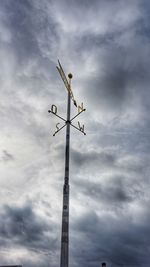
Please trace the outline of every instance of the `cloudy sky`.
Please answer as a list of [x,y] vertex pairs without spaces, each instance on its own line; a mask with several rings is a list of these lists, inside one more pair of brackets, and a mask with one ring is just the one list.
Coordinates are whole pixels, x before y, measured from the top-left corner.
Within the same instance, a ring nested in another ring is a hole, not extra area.
[[[150,119],[149,115],[150,103],[150,77],[149,73],[150,65],[150,4],[148,0],[39,0],[0,0],[0,135],[0,265],[7,264],[21,264],[25,267],[54,267],[59,266],[60,258],[60,244],[62,201],[62,192],[64,175],[65,129],[54,137],[55,125],[61,121],[47,112],[53,104],[57,105],[58,113],[65,117],[67,94],[56,67],[59,58],[66,73],[73,72],[72,86],[74,95],[78,103],[83,102],[86,109],[85,113],[80,116],[80,122],[85,124],[86,137],[72,127],[71,132],[70,186],[70,267],[98,267],[104,260],[108,267],[127,266],[132,267],[136,266],[148,267],[150,260],[150,197],[149,193],[150,181]],[[78,111],[72,105],[72,117]]]

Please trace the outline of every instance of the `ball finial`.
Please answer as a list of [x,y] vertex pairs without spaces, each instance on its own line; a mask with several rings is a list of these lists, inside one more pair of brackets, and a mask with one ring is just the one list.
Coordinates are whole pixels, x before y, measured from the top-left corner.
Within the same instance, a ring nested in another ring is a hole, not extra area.
[[69,80],[70,78],[71,80],[73,76],[70,72],[68,75]]

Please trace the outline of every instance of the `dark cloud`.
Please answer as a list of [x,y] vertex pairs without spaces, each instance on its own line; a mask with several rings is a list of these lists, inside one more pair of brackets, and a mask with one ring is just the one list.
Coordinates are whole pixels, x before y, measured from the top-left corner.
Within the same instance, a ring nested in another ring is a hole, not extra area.
[[1,246],[6,245],[11,246],[9,245],[14,244],[14,247],[19,245],[21,247],[25,247],[30,250],[30,249],[36,252],[36,250],[42,251],[46,251],[46,253],[51,246],[51,251],[56,249],[56,246],[57,242],[56,237],[51,237],[51,232],[53,231],[53,227],[52,223],[50,224],[49,224],[45,221],[33,211],[31,205],[26,205],[22,207],[14,206],[7,206],[3,207],[3,211],[1,211],[0,234],[0,242]]
[[[57,27],[57,25],[51,16],[46,11],[47,5],[50,5],[50,1],[43,1],[42,6],[39,1],[17,0],[12,4],[12,0],[5,0],[7,1],[2,1],[1,6],[3,17],[4,31],[8,31],[11,37],[9,41],[5,40],[0,44],[2,44],[3,53],[7,54],[9,51],[9,54],[14,56],[16,63],[15,67],[14,76],[15,82],[18,82],[20,86],[30,90],[30,93],[36,90],[36,93],[43,88],[44,80],[54,80],[56,73],[52,57],[46,55],[50,50],[55,49],[54,44],[59,43],[59,37]],[[17,72],[20,75],[16,75]],[[29,67],[30,71],[27,70]],[[50,68],[51,72],[49,73]]]
[[[120,48],[111,43],[111,48],[105,49],[105,57],[98,56],[98,59],[100,67],[99,68],[92,79],[88,81],[87,88],[89,88],[88,93],[91,100],[93,99],[98,109],[103,108],[122,111],[127,109],[128,105],[134,103],[134,100],[145,95],[145,91],[147,91],[146,84],[149,83],[149,76],[148,74],[149,62],[147,57],[150,51],[144,51],[147,50],[147,44],[144,48],[145,45],[139,47],[138,40],[135,40],[135,48],[132,43],[132,47]],[[144,85],[145,89],[142,89]],[[142,41],[139,39],[140,43]]]
[[149,243],[149,238],[145,238],[143,232],[146,226],[148,233],[150,229],[147,222],[143,223],[134,222],[133,219],[128,217],[127,214],[121,215],[117,218],[107,215],[103,215],[98,216],[95,211],[90,211],[90,212],[78,219],[74,224],[74,235],[77,231],[82,237],[81,245],[83,250],[78,250],[77,242],[79,242],[79,234],[73,244],[76,248],[75,256],[76,260],[76,264],[90,266],[98,266],[96,265],[105,260],[108,264],[108,266],[148,266],[148,252],[147,247]]
[[107,181],[107,185],[103,182],[96,183],[94,182],[88,181],[88,184],[86,181],[82,180],[83,181],[79,180],[73,182],[77,188],[73,190],[75,190],[80,194],[85,194],[84,199],[88,198],[90,202],[91,201],[101,202],[105,205],[109,205],[113,207],[115,203],[116,207],[116,208],[121,206],[127,202],[129,202],[136,197],[134,196],[138,197],[138,193],[137,196],[135,196],[136,192],[132,192],[130,191],[125,183],[125,177],[115,177],[114,179]]
[[87,152],[81,152],[77,150],[73,149],[71,149],[71,158],[74,163],[79,167],[82,167],[84,165],[89,165],[87,166],[94,164],[95,161],[97,164],[105,166],[111,166],[115,163],[116,159],[116,158],[115,154],[111,153],[103,152],[90,151],[86,153]]
[[[12,35],[12,45],[18,57],[19,63],[25,63],[25,60],[41,56],[41,53],[38,41],[38,34],[41,35],[44,29],[45,35],[48,28],[48,17],[45,17],[46,14],[38,7],[38,0],[36,6],[36,1],[20,0],[22,1],[16,0],[12,6],[12,1],[7,0],[2,2],[3,11],[6,17],[6,22],[5,22],[7,26],[10,30]],[[55,35],[54,24],[53,27],[49,27],[50,33],[51,35]],[[45,37],[47,36],[42,36]]]
[[23,60],[27,57],[36,56],[36,53],[38,56],[38,50],[37,43],[34,32],[33,28],[32,17],[33,7],[32,2],[27,0],[27,1],[22,0],[20,1],[16,0],[12,6],[12,1],[7,0],[2,2],[2,7],[5,13],[7,19],[6,20],[7,25],[11,31],[12,37],[12,45],[20,59],[22,58]]

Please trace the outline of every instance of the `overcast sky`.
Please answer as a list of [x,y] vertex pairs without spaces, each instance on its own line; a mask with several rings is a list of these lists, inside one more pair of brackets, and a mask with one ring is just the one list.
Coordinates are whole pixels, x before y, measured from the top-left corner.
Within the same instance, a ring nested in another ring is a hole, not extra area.
[[[60,260],[60,246],[63,180],[64,180],[65,128],[53,138],[56,124],[59,120],[47,112],[51,105],[56,104],[59,115],[66,116],[66,110],[67,92],[56,68],[58,58],[61,63],[67,75],[70,71],[73,75],[72,84],[74,96],[78,103],[82,102],[87,110],[79,118],[81,124],[85,124],[86,137],[72,127],[71,132],[70,186],[70,267],[96,267],[101,266],[101,262],[105,261],[108,267],[131,266],[149,267],[150,261],[150,176],[150,77],[149,73],[150,67],[150,4],[148,0],[9,0],[0,0],[0,97],[1,101],[0,110],[0,265],[7,264],[21,264],[25,267],[58,267]],[[76,114],[76,109],[72,104],[72,116]]]

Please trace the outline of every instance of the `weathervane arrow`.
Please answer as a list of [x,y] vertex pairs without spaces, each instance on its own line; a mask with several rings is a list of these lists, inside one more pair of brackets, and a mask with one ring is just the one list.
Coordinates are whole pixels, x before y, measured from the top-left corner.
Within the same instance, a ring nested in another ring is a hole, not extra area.
[[[63,81],[66,88],[70,95],[71,99],[72,99],[75,106],[77,107],[77,104],[75,99],[74,98],[73,91],[72,93],[71,87],[67,79],[63,69],[58,59],[59,68],[57,65],[56,67]],[[72,74],[68,74],[69,79],[73,78],[72,77]]]

